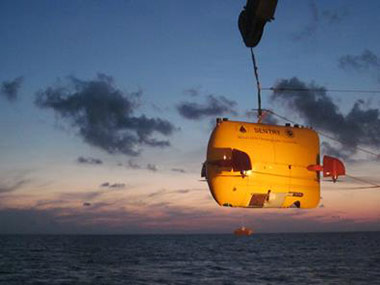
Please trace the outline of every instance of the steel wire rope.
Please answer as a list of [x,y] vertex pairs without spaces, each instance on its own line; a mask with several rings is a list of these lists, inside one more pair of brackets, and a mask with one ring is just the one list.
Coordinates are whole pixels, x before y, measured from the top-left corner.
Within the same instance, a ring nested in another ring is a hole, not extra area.
[[313,88],[282,88],[268,87],[264,87],[266,88],[261,88],[261,90],[266,91],[293,91],[297,92],[312,91],[323,91],[327,92],[346,93],[362,93],[375,94],[379,94],[380,92],[380,90],[363,90],[357,89],[359,90],[349,89],[331,89],[319,88],[321,89]]

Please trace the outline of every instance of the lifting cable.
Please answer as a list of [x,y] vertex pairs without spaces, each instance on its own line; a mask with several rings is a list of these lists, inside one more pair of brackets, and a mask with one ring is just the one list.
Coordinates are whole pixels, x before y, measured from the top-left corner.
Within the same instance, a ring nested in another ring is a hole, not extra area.
[[352,179],[362,183],[371,185],[371,187],[366,187],[362,189],[365,189],[380,188],[380,185],[375,183],[370,182],[370,181],[359,178],[354,176],[348,175],[346,173],[346,176]]
[[320,91],[340,93],[360,93],[375,94],[379,94],[380,92],[380,90],[365,90],[341,89],[332,89],[318,88],[320,89],[314,88],[278,88],[274,87],[266,88],[268,87],[264,88],[261,88],[261,90],[268,91],[292,91],[296,92],[315,91]]
[[255,77],[256,81],[257,92],[258,100],[258,121],[260,124],[263,118],[262,114],[261,101],[261,86],[259,80],[257,63],[255,57],[252,46],[250,49],[251,53],[252,60],[254,72]]

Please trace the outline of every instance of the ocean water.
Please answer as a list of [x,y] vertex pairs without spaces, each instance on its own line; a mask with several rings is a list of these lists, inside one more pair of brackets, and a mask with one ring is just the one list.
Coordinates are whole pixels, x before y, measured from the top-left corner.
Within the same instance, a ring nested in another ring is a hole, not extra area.
[[122,235],[117,236],[13,235],[0,236],[0,284],[7,284],[380,284],[380,232],[366,233],[319,233],[297,234],[258,234],[248,237],[236,237],[232,235]]

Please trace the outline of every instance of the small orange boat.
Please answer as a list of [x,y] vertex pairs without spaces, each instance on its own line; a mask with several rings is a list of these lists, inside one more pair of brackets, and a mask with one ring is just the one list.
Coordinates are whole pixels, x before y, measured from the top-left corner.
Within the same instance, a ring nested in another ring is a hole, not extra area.
[[234,234],[237,236],[249,236],[253,234],[253,231],[250,229],[243,226],[239,228],[234,231]]

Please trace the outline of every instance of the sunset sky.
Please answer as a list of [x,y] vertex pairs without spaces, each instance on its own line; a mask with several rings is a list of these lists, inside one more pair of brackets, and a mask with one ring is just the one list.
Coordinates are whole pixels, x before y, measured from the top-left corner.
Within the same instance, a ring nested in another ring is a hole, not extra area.
[[[257,107],[250,54],[244,45],[237,26],[238,16],[246,0],[115,0],[111,1],[89,0],[2,0],[0,7],[0,233],[78,233],[121,234],[144,233],[229,233],[242,223],[260,232],[349,231],[380,230],[380,188],[364,189],[368,185],[348,177],[342,178],[340,183],[322,182],[320,207],[311,210],[285,209],[276,210],[224,208],[217,205],[200,176],[201,164],[205,159],[207,143],[216,117],[227,117],[235,120],[256,121],[248,112]],[[263,106],[294,121],[311,126],[344,143],[340,144],[322,137],[322,153],[341,157],[345,162],[348,175],[380,185],[380,158],[358,150],[358,146],[375,154],[380,153],[380,92],[365,93],[358,90],[380,90],[380,49],[379,24],[380,2],[376,0],[355,1],[351,0],[279,0],[274,21],[266,25],[262,40],[255,49],[262,87],[267,88],[278,86],[315,89],[309,92],[281,93],[263,91]],[[338,89],[359,91],[343,93],[331,91]]]

